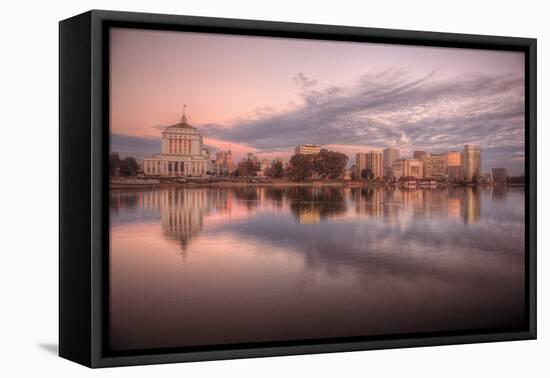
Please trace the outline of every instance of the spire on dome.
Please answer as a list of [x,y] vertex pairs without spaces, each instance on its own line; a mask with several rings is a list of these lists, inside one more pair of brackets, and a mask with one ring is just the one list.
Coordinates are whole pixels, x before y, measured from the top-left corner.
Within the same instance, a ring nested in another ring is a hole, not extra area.
[[185,114],[186,104],[183,104],[183,110],[181,120],[181,122],[185,124],[187,123],[187,119]]

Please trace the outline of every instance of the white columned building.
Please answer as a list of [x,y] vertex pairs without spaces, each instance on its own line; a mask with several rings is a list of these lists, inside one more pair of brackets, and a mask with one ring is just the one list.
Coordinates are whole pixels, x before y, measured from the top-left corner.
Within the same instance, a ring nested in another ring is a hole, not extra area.
[[146,176],[165,177],[200,177],[205,176],[208,169],[209,155],[208,150],[203,147],[203,143],[202,136],[196,128],[188,124],[187,119],[184,112],[179,123],[166,127],[161,135],[161,152],[149,158],[144,159],[143,164],[143,171]]

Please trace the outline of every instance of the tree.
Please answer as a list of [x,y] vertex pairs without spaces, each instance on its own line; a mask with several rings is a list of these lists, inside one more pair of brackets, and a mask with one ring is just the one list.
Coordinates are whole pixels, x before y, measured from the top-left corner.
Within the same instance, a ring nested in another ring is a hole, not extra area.
[[258,171],[260,170],[260,166],[259,162],[256,161],[251,159],[246,159],[248,160],[244,160],[239,163],[237,168],[236,175],[240,177],[245,177],[256,176]]
[[138,168],[138,164],[136,160],[132,157],[126,157],[121,161],[120,166],[120,172],[122,176],[134,176],[137,174]]
[[345,154],[338,152],[322,149],[319,154],[314,155],[314,168],[316,173],[318,174],[320,178],[329,179],[336,179],[341,177],[347,164],[348,158]]
[[366,168],[361,171],[361,178],[367,180],[372,180],[374,179],[374,175],[371,169],[367,168]]
[[121,165],[121,161],[120,157],[118,153],[111,153],[109,157],[109,164],[110,176],[114,177],[118,175]]
[[283,165],[281,161],[277,160],[276,162],[275,160],[267,170],[267,176],[273,177],[275,178],[279,178],[283,177],[285,173]]
[[507,180],[506,180],[508,184],[520,185],[524,185],[525,183],[525,175],[520,175],[522,176],[507,176]]
[[291,167],[288,173],[289,179],[296,181],[302,181],[310,179],[313,175],[314,169],[313,155],[297,154],[291,157],[290,162]]

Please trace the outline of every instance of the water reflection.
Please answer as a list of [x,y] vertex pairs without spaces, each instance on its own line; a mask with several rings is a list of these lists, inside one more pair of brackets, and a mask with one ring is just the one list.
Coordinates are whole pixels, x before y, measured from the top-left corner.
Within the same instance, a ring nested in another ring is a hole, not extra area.
[[[250,187],[231,188],[171,188],[147,191],[113,191],[110,198],[111,214],[111,346],[115,349],[150,348],[207,344],[464,329],[471,327],[516,326],[524,321],[523,302],[524,191],[512,188],[454,188],[407,190],[382,188],[294,187]],[[184,255],[185,259],[174,259],[174,252]]]
[[464,199],[461,199],[461,214],[464,220],[464,224],[472,224],[478,221],[481,215],[480,210],[480,195],[477,188],[467,188],[469,189],[462,193]]
[[345,201],[345,194],[343,190],[335,188],[329,188],[317,187],[313,188],[293,187],[283,191],[284,198],[289,202],[291,211],[299,223],[304,224],[312,224],[341,215],[346,213],[347,209],[347,205]]
[[492,200],[495,202],[504,202],[506,201],[509,189],[505,186],[496,186],[492,188]]
[[[116,217],[121,208],[134,209],[156,212],[160,214],[162,230],[166,238],[179,241],[182,249],[203,229],[203,217],[213,211],[230,213],[234,201],[250,212],[262,207],[281,209],[288,208],[299,224],[315,224],[332,218],[356,216],[361,217],[380,218],[389,223],[397,223],[401,220],[410,220],[434,217],[462,218],[465,224],[474,224],[481,219],[481,193],[475,188],[461,188],[405,190],[391,188],[352,188],[318,187],[240,187],[235,188],[175,188],[153,191],[117,191],[112,193],[110,200],[112,214]],[[502,188],[495,188],[491,191],[493,200],[505,200],[505,193]]]

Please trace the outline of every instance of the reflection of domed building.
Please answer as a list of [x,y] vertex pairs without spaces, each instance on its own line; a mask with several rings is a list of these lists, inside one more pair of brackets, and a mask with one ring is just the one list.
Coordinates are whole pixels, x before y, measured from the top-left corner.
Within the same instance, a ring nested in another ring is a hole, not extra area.
[[178,240],[184,250],[190,240],[199,234],[203,227],[203,215],[207,208],[205,192],[200,190],[194,190],[188,191],[176,190],[166,192],[165,203],[161,208],[161,214],[162,228],[165,235],[168,239]]
[[[142,208],[148,212],[160,214],[160,221],[164,237],[169,240],[177,241],[184,252],[191,239],[199,235],[203,228],[205,218],[212,213],[225,213],[230,217],[232,204],[232,193],[227,189],[213,190],[206,188],[170,188],[156,191],[135,192],[140,197],[135,201]],[[112,202],[113,206],[117,204],[113,199]]]
[[161,153],[150,158],[144,159],[143,166],[144,174],[149,176],[172,177],[198,177],[203,176],[207,173],[209,159],[208,150],[203,147],[203,142],[202,137],[198,130],[188,124],[185,114],[183,114],[179,123],[168,127],[162,132],[161,147]]
[[199,234],[203,227],[203,217],[209,210],[209,200],[207,193],[204,189],[199,189],[185,190],[172,188],[166,190],[146,192],[143,193],[143,208],[160,213],[163,233],[167,239],[178,241],[184,250],[191,239]]

